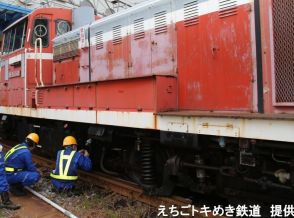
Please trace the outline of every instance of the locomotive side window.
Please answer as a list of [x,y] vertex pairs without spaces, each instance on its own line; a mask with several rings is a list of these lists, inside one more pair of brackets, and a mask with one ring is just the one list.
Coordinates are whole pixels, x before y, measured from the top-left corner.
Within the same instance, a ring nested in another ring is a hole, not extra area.
[[15,40],[15,28],[12,28],[11,31],[10,41],[9,44],[9,48],[8,52],[12,52],[13,50],[13,48]]
[[71,26],[69,22],[64,20],[57,20],[56,23],[56,35],[58,36],[68,32],[71,30]]
[[24,20],[15,25],[5,32],[4,43],[3,49],[3,53],[6,54],[10,52],[14,51],[23,47],[24,45],[26,33],[27,20]]
[[11,35],[11,31],[7,31],[5,34],[4,44],[3,53],[5,54],[9,52],[9,47]]
[[49,39],[48,24],[48,20],[43,18],[39,18],[35,20],[33,29],[32,34],[32,38],[31,45],[34,46],[35,44],[36,39],[41,38],[42,40],[42,45],[43,47],[47,47],[49,44]]
[[13,50],[16,50],[23,47],[24,45],[25,38],[26,22],[20,25],[16,26],[15,36],[15,40]]

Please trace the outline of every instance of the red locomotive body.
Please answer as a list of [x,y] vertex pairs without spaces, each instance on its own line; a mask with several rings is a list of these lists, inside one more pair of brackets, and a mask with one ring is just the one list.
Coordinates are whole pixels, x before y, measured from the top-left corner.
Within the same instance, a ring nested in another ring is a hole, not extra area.
[[[72,11],[63,9],[39,9],[7,28],[4,32],[5,36],[1,59],[0,96],[0,110],[4,131],[9,132],[11,128],[4,127],[4,123],[11,121],[14,128],[21,122],[26,128],[19,135],[37,126],[46,139],[55,137],[59,142],[67,130],[83,139],[91,138],[111,150],[119,148],[121,152],[119,156],[123,160],[125,150],[130,152],[125,168],[143,160],[144,152],[152,150],[152,144],[161,144],[158,153],[146,162],[152,170],[152,164],[156,163],[162,171],[167,172],[166,167],[182,167],[192,159],[198,177],[191,179],[197,184],[202,183],[193,191],[204,192],[217,189],[204,184],[204,180],[214,180],[217,176],[236,179],[235,173],[225,174],[223,170],[228,167],[235,172],[241,167],[249,171],[252,185],[247,189],[255,190],[258,185],[258,179],[264,172],[259,164],[263,161],[266,168],[270,168],[281,189],[294,186],[293,179],[283,183],[281,177],[286,175],[294,176],[291,144],[294,142],[293,45],[293,13],[294,5],[293,1],[262,0],[153,0],[83,26],[77,27],[70,31]],[[155,171],[152,176],[142,169],[134,169],[131,174],[140,171],[139,180],[146,186],[154,186]],[[220,165],[216,174],[202,170],[201,165]],[[181,152],[182,156],[172,155],[164,156],[168,149]],[[121,141],[131,142],[132,146],[120,146]],[[115,169],[122,167],[106,162],[110,168]],[[239,175],[238,179],[244,182],[248,175]],[[165,194],[170,193],[162,187],[158,193]],[[165,187],[166,178],[162,178],[160,186]],[[283,170],[283,175],[276,173],[280,166]],[[229,187],[241,193],[243,188]],[[210,159],[212,153],[219,158],[215,160]],[[101,148],[92,148],[98,154]],[[232,146],[237,154],[231,154]],[[177,158],[180,162],[171,162]],[[268,186],[273,189],[279,186]],[[225,156],[220,150],[227,152]]]

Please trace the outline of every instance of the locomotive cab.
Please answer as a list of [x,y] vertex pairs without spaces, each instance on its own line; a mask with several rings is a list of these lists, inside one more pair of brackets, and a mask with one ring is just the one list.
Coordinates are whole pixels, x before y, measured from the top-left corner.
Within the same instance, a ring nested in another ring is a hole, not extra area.
[[[37,95],[35,91],[35,87],[52,84],[52,70],[53,66],[52,61],[53,57],[52,52],[52,39],[55,37],[71,30],[71,10],[67,9],[54,8],[46,9],[38,9],[26,16],[18,20],[9,26],[3,31],[4,37],[1,53],[0,72],[1,72],[0,81],[0,88],[2,92],[1,97],[1,103],[7,106],[27,107],[37,105]],[[13,96],[8,93],[13,91]]]

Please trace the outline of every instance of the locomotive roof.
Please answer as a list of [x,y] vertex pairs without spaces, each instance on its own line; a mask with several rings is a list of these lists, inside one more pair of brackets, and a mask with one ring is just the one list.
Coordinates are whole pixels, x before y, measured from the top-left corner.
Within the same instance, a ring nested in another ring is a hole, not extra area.
[[[149,1],[143,2],[127,9],[102,18],[98,20],[93,22],[93,23],[82,26],[83,27],[87,28],[88,27],[97,24],[102,24],[116,18],[129,14],[133,11],[139,10],[148,6],[150,6],[155,4],[158,2],[163,1],[161,0],[153,0]],[[80,29],[78,28],[76,29],[71,31],[57,37],[53,39],[53,42],[59,41],[58,40],[70,35],[73,33],[78,31]]]
[[20,18],[11,24],[3,30],[3,32],[7,31],[9,29],[13,26],[25,19],[30,15],[28,14]]
[[147,6],[152,5],[158,2],[163,1],[161,0],[151,0],[153,1],[149,1],[143,2],[139,4],[122,11],[118,12],[103,18],[96,21],[91,24],[91,25],[99,23],[100,24],[101,24],[110,20],[114,18],[115,18],[128,14],[133,11],[140,10],[138,9],[145,8]]

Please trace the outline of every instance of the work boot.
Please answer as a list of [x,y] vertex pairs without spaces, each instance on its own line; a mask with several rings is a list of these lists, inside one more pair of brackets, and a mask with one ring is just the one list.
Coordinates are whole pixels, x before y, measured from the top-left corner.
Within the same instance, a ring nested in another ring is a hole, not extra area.
[[1,193],[1,195],[2,204],[0,204],[1,209],[2,208],[4,208],[12,210],[16,210],[20,208],[20,206],[19,205],[15,205],[10,199],[9,197],[9,193],[8,192],[5,192]]
[[15,184],[11,184],[10,187],[10,192],[15,196],[25,196],[26,194],[26,193],[22,185],[20,184],[22,183],[17,183]]

